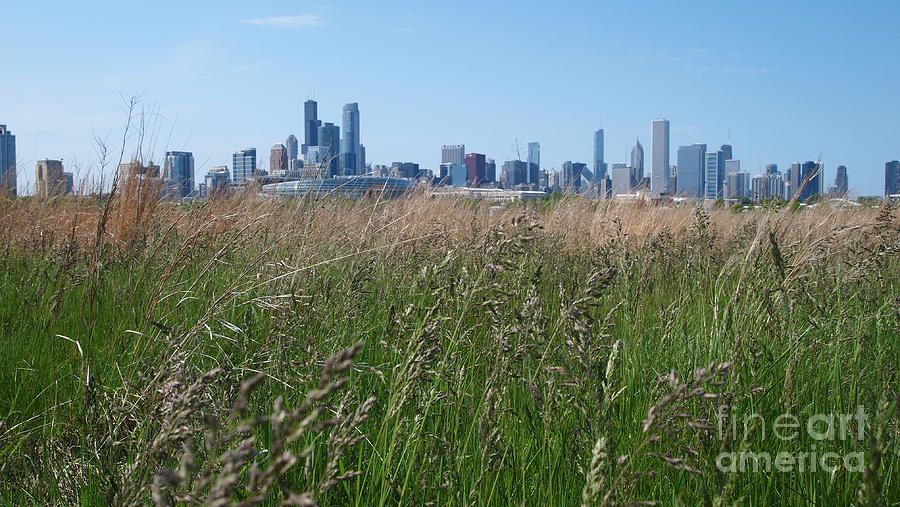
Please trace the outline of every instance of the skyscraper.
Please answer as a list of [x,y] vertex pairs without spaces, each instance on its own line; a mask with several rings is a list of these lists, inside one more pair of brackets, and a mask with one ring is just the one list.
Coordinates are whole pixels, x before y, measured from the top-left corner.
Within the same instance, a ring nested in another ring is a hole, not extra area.
[[836,174],[833,188],[831,189],[830,193],[835,196],[842,197],[846,196],[848,192],[848,181],[847,168],[843,165],[839,165],[836,170]]
[[487,181],[486,168],[486,158],[484,154],[470,153],[465,156],[465,165],[467,166],[468,184],[471,186],[476,186],[481,183]]
[[320,160],[327,163],[328,170],[327,177],[337,176],[340,172],[339,155],[340,157],[340,128],[332,123],[325,123],[318,128],[318,156]]
[[636,182],[639,182],[644,177],[644,150],[638,138],[636,144],[631,151],[631,165],[630,165],[632,172],[631,179]]
[[237,183],[243,183],[256,173],[257,168],[256,161],[256,148],[248,148],[243,150],[238,151],[233,154],[233,180]]
[[565,161],[562,167],[563,179],[562,186],[569,191],[576,191],[581,189],[582,171],[587,167],[586,164],[577,162]]
[[613,198],[617,195],[631,193],[637,183],[634,179],[634,169],[626,164],[613,164],[611,169],[612,179],[612,189],[611,193]]
[[594,177],[596,181],[602,180],[607,174],[607,166],[604,160],[604,129],[597,129],[594,134],[594,160],[593,169]]
[[530,142],[528,145],[526,179],[526,183],[537,186],[541,162],[540,159],[540,144],[537,142]]
[[509,189],[526,183],[527,163],[521,160],[505,161],[502,166],[500,181],[505,189]]
[[900,195],[900,162],[895,160],[885,163],[885,197],[889,198],[895,195]]
[[725,164],[724,152],[720,150],[713,152],[707,152],[706,155],[704,171],[705,175],[705,187],[704,194],[706,199],[717,199],[722,197],[722,191],[724,182]]
[[657,119],[652,122],[651,143],[652,156],[651,181],[651,194],[656,195],[668,192],[668,187],[670,167],[670,158],[669,154],[670,148],[670,126],[669,121],[662,119]]
[[496,182],[497,180],[496,162],[495,159],[485,157],[485,166],[484,175],[485,173],[484,182],[489,183]]
[[42,160],[37,162],[35,173],[36,189],[36,196],[43,197],[50,197],[68,194],[72,192],[73,182],[73,177],[72,173],[64,172],[62,160]]
[[677,177],[678,185],[677,193],[682,196],[694,198],[703,198],[704,190],[704,167],[707,147],[705,144],[697,143],[692,145],[679,147],[677,155],[678,179]]
[[461,145],[442,145],[442,164],[452,164],[465,165],[465,145],[459,144]]
[[304,143],[301,150],[302,154],[306,154],[309,147],[315,146],[319,146],[318,137],[318,129],[321,125],[321,121],[317,118],[317,102],[313,100],[307,100],[304,105]]
[[282,175],[289,169],[288,160],[288,151],[284,144],[276,144],[271,148],[270,152],[269,173],[272,175]]
[[341,169],[344,175],[356,175],[360,173],[359,157],[360,153],[360,119],[358,103],[350,103],[343,106],[343,137],[340,144]]
[[720,149],[723,153],[726,161],[729,160],[733,159],[733,147],[729,144],[723,144]]
[[8,192],[15,195],[17,190],[16,161],[16,147],[15,136],[8,130],[6,125],[0,124],[0,192]]
[[[823,191],[822,186],[824,179],[822,175],[823,169],[823,165],[818,162],[808,161],[801,164],[796,162],[792,164],[790,177],[791,185],[790,193],[795,194],[800,190],[799,201],[806,201],[817,195],[822,195]],[[789,197],[793,198],[793,194]]]
[[285,146],[287,150],[287,157],[289,162],[293,161],[298,159],[298,140],[295,135],[291,134],[288,137],[285,142]]
[[226,166],[221,166],[217,167],[213,167],[206,175],[204,179],[204,188],[203,197],[207,197],[220,195],[225,192],[230,181],[229,171]]
[[194,158],[191,152],[170,151],[165,154],[163,176],[169,193],[174,197],[186,197],[190,195],[194,188],[194,168],[195,170]]

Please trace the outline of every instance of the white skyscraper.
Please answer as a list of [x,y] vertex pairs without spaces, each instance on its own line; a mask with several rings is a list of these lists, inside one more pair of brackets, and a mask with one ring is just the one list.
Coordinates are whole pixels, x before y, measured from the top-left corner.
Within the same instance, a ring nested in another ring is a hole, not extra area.
[[651,153],[652,157],[651,166],[651,192],[655,197],[662,193],[667,193],[668,189],[670,172],[670,124],[668,120],[662,119],[657,119],[652,122],[651,142]]

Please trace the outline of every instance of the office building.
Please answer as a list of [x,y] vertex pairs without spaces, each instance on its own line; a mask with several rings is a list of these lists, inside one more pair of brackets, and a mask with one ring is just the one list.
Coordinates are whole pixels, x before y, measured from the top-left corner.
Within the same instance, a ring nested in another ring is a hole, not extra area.
[[538,185],[539,174],[541,161],[540,158],[540,144],[537,142],[530,142],[528,145],[527,161],[526,159],[527,166],[526,183],[533,185]]
[[581,189],[581,183],[583,170],[586,169],[587,165],[583,163],[567,161],[563,163],[562,170],[562,185],[565,190],[570,191],[577,191]]
[[315,146],[319,146],[318,135],[318,130],[322,122],[318,119],[317,112],[317,102],[313,100],[307,100],[304,105],[304,142],[301,149],[301,153],[305,155],[309,147]]
[[895,160],[885,163],[885,197],[890,198],[900,195],[900,162]]
[[504,189],[511,189],[517,186],[527,184],[527,165],[526,161],[516,160],[504,162],[502,166],[500,181]]
[[249,178],[256,174],[257,171],[256,148],[248,148],[238,151],[233,154],[232,166],[233,176],[233,182],[240,184],[247,182]]
[[733,155],[733,147],[729,144],[725,144],[721,146],[720,151],[722,151],[724,155],[726,162],[727,160],[731,160],[734,158]]
[[227,166],[217,166],[219,167],[214,167],[204,176],[204,186],[200,196],[204,197],[208,197],[220,195],[226,191],[230,181],[229,171]]
[[677,191],[671,192],[676,195],[693,198],[703,198],[705,175],[704,168],[707,146],[701,143],[697,143],[689,146],[683,146],[679,147],[677,155],[678,179]]
[[391,177],[400,178],[405,178],[414,179],[419,178],[422,174],[419,164],[410,162],[393,162],[390,171]]
[[723,195],[730,199],[742,199],[750,196],[750,188],[749,173],[738,170],[739,171],[728,173],[726,175],[725,187]]
[[72,193],[73,185],[73,177],[72,173],[65,172],[62,161],[58,160],[42,160],[37,162],[35,171],[36,191],[36,196],[45,198],[64,195]]
[[617,195],[628,194],[632,192],[637,183],[634,179],[634,172],[630,166],[626,164],[617,164],[612,165],[610,172],[612,177],[611,190],[612,198]]
[[275,144],[270,150],[269,173],[274,176],[282,176],[289,170],[288,153],[286,146],[282,144]]
[[485,176],[484,183],[493,183],[497,182],[497,174],[496,163],[495,159],[486,157],[485,162]]
[[799,192],[799,201],[806,201],[815,196],[821,196],[823,193],[823,165],[818,162],[808,161],[803,163],[793,162],[790,177],[792,194]]
[[326,177],[332,177],[340,175],[340,127],[331,123],[326,122],[318,128],[318,142],[317,157],[325,164],[327,171]]
[[288,165],[290,166],[290,163],[298,159],[299,154],[298,147],[298,140],[295,135],[291,134],[288,137],[285,142],[285,146],[287,150]]
[[442,164],[452,164],[465,165],[465,145],[446,145],[442,146]]
[[833,197],[845,197],[848,193],[848,181],[847,168],[843,165],[839,165],[837,168],[834,182],[834,186],[830,188],[828,193]]
[[768,199],[778,199],[783,198],[784,192],[784,182],[782,176],[778,171],[774,164],[766,165],[766,170],[764,174],[755,176],[752,178],[750,198],[757,203]]
[[195,176],[194,175],[195,165],[194,158],[191,152],[172,151],[166,152],[163,169],[163,178],[166,182],[167,194],[175,198],[182,198],[187,197],[193,192]]
[[358,175],[361,173],[360,156],[360,115],[357,103],[350,103],[343,106],[343,136],[340,142],[340,153],[341,169],[344,175]]
[[669,154],[670,146],[669,142],[670,134],[670,125],[668,121],[664,119],[657,119],[652,122],[651,137],[651,151],[652,155],[651,166],[651,193],[655,196],[668,193],[668,185],[670,165],[670,158]]
[[601,181],[607,174],[607,165],[605,162],[604,131],[603,129],[597,129],[594,134],[593,147],[594,155],[593,172],[595,181]]
[[485,154],[471,153],[465,156],[465,165],[467,166],[468,184],[471,186],[477,186],[483,182],[487,181],[486,176],[486,158]]
[[0,124],[0,192],[16,194],[17,190],[16,148],[16,139],[6,125]]
[[632,170],[632,174],[631,178],[636,182],[641,180],[644,175],[644,150],[638,138],[636,144],[631,151],[631,162],[630,166]]
[[720,150],[713,152],[707,152],[706,154],[704,171],[705,183],[704,195],[706,199],[718,199],[722,197],[722,192],[724,183],[725,167],[725,154]]

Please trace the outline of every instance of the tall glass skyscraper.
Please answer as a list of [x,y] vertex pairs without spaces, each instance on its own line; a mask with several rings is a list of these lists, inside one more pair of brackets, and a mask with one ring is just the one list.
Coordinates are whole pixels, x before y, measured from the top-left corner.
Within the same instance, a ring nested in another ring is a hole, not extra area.
[[334,177],[340,173],[340,166],[339,162],[340,152],[340,127],[330,123],[325,123],[318,128],[319,155],[323,161],[327,161],[328,172],[327,177]]
[[255,173],[257,168],[256,148],[248,148],[243,150],[238,151],[233,154],[233,181],[237,183],[244,183]]
[[15,195],[17,187],[16,164],[16,146],[15,137],[8,129],[6,125],[0,124],[0,192],[8,192]]
[[885,163],[885,197],[889,197],[893,195],[900,195],[900,162],[896,161],[891,161]]
[[529,142],[528,147],[527,158],[526,183],[533,184],[537,184],[538,180],[541,161],[540,158],[540,144],[537,142]]
[[704,168],[707,146],[699,143],[688,146],[683,146],[679,147],[677,156],[678,178],[678,194],[685,197],[702,198],[704,193]]
[[632,180],[639,183],[644,175],[644,151],[639,139],[636,139],[636,143],[631,152],[631,163],[630,167],[632,172],[631,177]]
[[318,146],[318,129],[321,125],[321,121],[317,118],[317,102],[313,100],[307,100],[304,104],[304,143],[301,148],[301,153],[305,155],[309,147],[314,146]]
[[287,156],[289,161],[293,161],[298,159],[298,139],[292,133],[286,140],[285,144],[287,151]]
[[705,189],[704,193],[706,199],[717,199],[722,197],[722,188],[724,183],[725,163],[725,154],[721,150],[713,152],[707,152],[705,163]]
[[593,145],[594,156],[593,173],[596,182],[606,176],[607,172],[607,167],[604,158],[605,157],[604,150],[604,129],[597,129],[594,134],[594,140]]
[[656,196],[660,194],[668,192],[670,169],[670,122],[664,119],[657,119],[652,122],[651,135],[651,150],[652,154],[651,169],[651,193]]
[[175,197],[186,197],[190,195],[194,188],[194,158],[191,152],[170,151],[165,154],[164,171],[164,176],[167,186]]
[[343,137],[340,143],[340,149],[341,169],[344,175],[356,175],[360,173],[360,117],[357,103],[350,103],[343,106]]

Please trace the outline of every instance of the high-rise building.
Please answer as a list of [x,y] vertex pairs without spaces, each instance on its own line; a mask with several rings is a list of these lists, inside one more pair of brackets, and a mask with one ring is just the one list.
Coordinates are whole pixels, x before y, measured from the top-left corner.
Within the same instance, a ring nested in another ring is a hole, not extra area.
[[36,196],[43,197],[51,197],[69,194],[72,192],[73,184],[73,175],[64,171],[62,160],[42,160],[37,162],[35,173],[36,189]]
[[285,142],[285,146],[287,150],[287,156],[289,163],[298,159],[298,140],[295,135],[292,134],[288,136]]
[[243,150],[238,151],[233,154],[232,169],[233,167],[233,178],[236,183],[244,183],[257,172],[256,148],[248,148]]
[[775,164],[770,164],[766,166],[765,174],[752,177],[751,192],[750,198],[756,202],[760,202],[768,199],[779,198],[783,198],[784,192],[784,181]]
[[318,135],[318,129],[321,125],[321,121],[317,117],[317,102],[313,100],[307,100],[304,104],[304,143],[301,149],[301,153],[305,155],[309,147],[315,146],[319,146]]
[[705,186],[704,195],[706,199],[717,199],[723,197],[722,192],[724,183],[725,163],[724,152],[720,151],[708,152],[706,154],[704,171],[705,175]]
[[341,169],[344,175],[356,175],[360,173],[360,161],[359,157],[360,153],[360,117],[358,103],[350,103],[343,106],[343,135],[340,144]]
[[339,162],[340,152],[340,127],[331,123],[326,122],[318,128],[318,156],[322,162],[327,165],[327,177],[333,177],[340,174],[340,166]]
[[195,167],[194,158],[191,152],[170,151],[165,154],[163,170],[163,177],[166,183],[168,193],[173,197],[186,197],[190,195],[194,188],[194,171]]
[[696,198],[703,198],[704,190],[705,175],[704,168],[707,146],[701,143],[697,143],[692,145],[679,147],[677,155],[678,178],[678,183],[677,194],[685,197]]
[[533,185],[537,185],[538,183],[541,162],[540,157],[540,144],[537,142],[529,142],[528,147],[527,160],[526,183]]
[[823,194],[823,165],[818,162],[808,161],[801,164],[797,162],[793,163],[790,171],[791,193],[795,194],[799,191],[799,201],[806,201],[814,196]]
[[594,151],[594,158],[593,171],[595,180],[599,181],[603,179],[603,177],[607,175],[607,165],[604,159],[605,155],[604,150],[604,129],[597,129],[594,134],[594,141],[593,145]]
[[[726,158],[725,163],[725,172],[726,176],[733,173],[740,172],[741,168],[740,160],[730,159]],[[727,152],[725,155],[727,156]]]
[[470,153],[465,156],[465,165],[467,166],[468,184],[474,187],[487,180],[486,176],[486,158],[484,154]]
[[282,144],[276,144],[271,148],[270,152],[269,173],[274,176],[283,176],[289,169],[287,148]]
[[465,164],[465,145],[459,144],[461,145],[442,145],[442,164],[457,164],[461,165]]
[[900,162],[895,160],[885,163],[885,197],[890,198],[893,196],[900,195]]
[[359,162],[360,174],[367,174],[368,170],[366,155],[366,149],[364,145],[360,144],[359,149]]
[[749,179],[749,173],[738,170],[739,171],[726,173],[726,180],[724,192],[724,196],[731,199],[741,199],[750,196]]
[[630,166],[626,164],[613,164],[610,171],[612,176],[612,188],[611,193],[613,198],[618,195],[631,193],[636,184],[634,177],[634,172]]
[[526,162],[519,160],[505,161],[502,166],[500,181],[505,189],[510,189],[516,186],[526,184],[527,166]]
[[16,194],[17,188],[16,149],[16,144],[15,137],[8,129],[6,125],[0,124],[0,192]]
[[215,196],[225,192],[230,181],[229,171],[227,166],[217,166],[219,167],[214,167],[205,175],[204,182],[204,188],[201,194],[202,197],[206,197]]
[[835,197],[845,197],[848,192],[848,181],[847,168],[843,165],[839,165],[836,170],[836,174],[833,187],[829,189],[829,194]]
[[581,189],[582,171],[587,168],[586,164],[577,162],[567,161],[563,163],[562,172],[562,185],[564,189],[571,191],[576,191]]
[[720,149],[723,153],[726,161],[729,160],[733,159],[733,147],[729,144],[723,144]]
[[493,183],[497,181],[497,176],[496,163],[495,159],[485,157],[485,176],[484,183]]
[[664,119],[657,119],[652,122],[651,137],[652,164],[651,171],[651,194],[658,195],[668,192],[668,186],[670,163],[670,140],[670,122]]
[[640,181],[644,175],[644,150],[638,138],[636,144],[631,151],[631,162],[630,166],[632,170],[632,174],[631,178],[635,181]]

